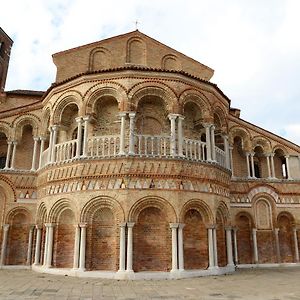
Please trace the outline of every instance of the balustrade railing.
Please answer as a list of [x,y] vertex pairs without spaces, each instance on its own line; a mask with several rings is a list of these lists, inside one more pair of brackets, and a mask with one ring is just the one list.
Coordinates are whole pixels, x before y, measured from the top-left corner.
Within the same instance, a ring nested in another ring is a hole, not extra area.
[[60,162],[67,161],[73,159],[76,155],[77,140],[72,140],[70,141],[69,141],[55,145],[54,156],[54,161],[56,162]]
[[49,153],[49,148],[48,148],[42,153],[41,158],[41,167],[43,167],[48,163]]
[[137,134],[135,137],[135,154],[139,156],[150,157],[167,157],[171,155],[170,150],[170,136],[159,136],[145,135]]
[[119,154],[120,146],[120,136],[118,135],[109,135],[105,136],[98,136],[90,137],[88,140],[88,147],[87,156],[90,157],[96,157],[100,158],[109,157],[114,157],[118,155]]
[[226,168],[226,160],[225,151],[224,151],[216,146],[215,145],[216,159],[217,163],[223,167]]
[[186,137],[183,141],[183,154],[185,158],[192,160],[201,161],[205,161],[206,159],[206,143],[199,140],[187,139]]

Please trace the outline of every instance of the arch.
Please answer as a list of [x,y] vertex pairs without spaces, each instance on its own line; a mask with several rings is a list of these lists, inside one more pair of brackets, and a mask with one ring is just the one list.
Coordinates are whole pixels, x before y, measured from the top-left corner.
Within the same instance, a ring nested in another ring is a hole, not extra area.
[[47,218],[47,210],[46,206],[44,202],[42,202],[38,205],[36,215],[36,224],[41,225],[42,225],[46,222]]
[[49,211],[48,218],[48,222],[53,223],[57,223],[59,219],[61,214],[65,209],[69,209],[72,210],[75,216],[75,220],[77,219],[76,212],[76,207],[75,207],[73,202],[70,200],[66,198],[63,198],[58,200],[54,203]]
[[278,202],[279,197],[276,190],[273,187],[265,185],[261,185],[263,186],[256,186],[249,190],[248,194],[247,196],[250,201],[251,202],[252,202],[260,196],[258,195],[268,195],[275,201],[273,202]]
[[7,177],[0,175],[0,188],[4,189],[3,190],[4,195],[5,195],[7,200],[11,202],[16,202],[17,199],[16,194],[16,190],[14,185]]
[[6,217],[6,224],[11,224],[11,223],[16,215],[20,213],[21,213],[27,216],[28,218],[28,224],[32,223],[32,215],[30,211],[25,207],[21,206],[17,206],[8,211]]
[[9,124],[9,123],[1,121],[0,122],[0,133],[1,131],[4,135],[5,133],[5,135],[8,140],[11,139],[11,128]]
[[23,131],[24,126],[29,125],[31,126],[33,131],[32,132],[33,136],[38,136],[39,134],[39,124],[41,124],[41,123],[40,119],[36,116],[32,114],[25,114],[27,115],[22,115],[14,120],[13,122],[14,134],[15,135],[14,138],[19,141],[21,139]]
[[51,111],[50,107],[48,105],[47,107],[43,109],[42,113],[42,117],[43,123],[42,121],[41,126],[40,133],[41,135],[46,137],[48,134],[48,129],[50,125]]
[[220,217],[221,217],[224,224],[225,225],[229,225],[230,217],[230,215],[229,210],[227,205],[224,201],[220,201],[217,208],[216,212],[219,213],[220,213]]
[[250,134],[248,130],[244,128],[237,126],[233,126],[235,127],[231,127],[229,131],[229,144],[232,145],[234,144],[234,138],[238,136],[239,137],[241,138],[242,142],[242,149],[245,151],[250,151],[251,149]]
[[174,208],[168,201],[163,198],[156,196],[147,196],[143,198],[142,198],[135,202],[135,204],[131,207],[129,212],[128,219],[131,222],[136,222],[139,215],[142,210],[148,207],[154,207],[158,208],[163,211],[165,211],[169,222],[175,223],[177,220],[177,216]]
[[228,130],[228,125],[226,113],[220,106],[216,106],[214,109],[213,113],[214,115],[214,121],[217,117],[218,119],[220,124],[213,123],[218,126],[215,127],[220,130],[222,131],[220,132],[226,133]]
[[93,71],[97,70],[106,69],[111,67],[111,52],[106,48],[102,47],[98,47],[91,50],[89,58],[89,71]]
[[256,221],[256,225],[257,229],[270,230],[272,230],[274,223],[273,216],[273,212],[272,205],[270,201],[270,197],[267,196],[263,194],[259,194],[261,195],[258,195],[253,203],[254,213]]
[[132,87],[128,92],[128,98],[130,101],[130,105],[135,111],[138,106],[139,101],[146,96],[155,96],[162,99],[164,101],[167,112],[169,113],[178,112],[178,103],[176,94],[168,85],[158,82],[151,82],[153,81],[145,82],[145,81],[139,83]]
[[213,214],[209,206],[203,201],[199,199],[192,199],[188,201],[187,201],[182,208],[179,217],[180,222],[183,223],[185,214],[188,210],[193,209],[199,212],[206,224],[210,224],[211,226],[214,222],[213,221]]
[[272,152],[275,153],[277,151],[279,151],[283,153],[283,155],[288,155],[288,150],[286,149],[287,148],[279,144],[278,144],[276,145],[272,148]]
[[167,54],[162,58],[161,65],[162,69],[171,70],[179,70],[180,68],[180,62],[178,60],[176,55],[171,54]]
[[255,136],[252,140],[252,149],[256,149],[254,148],[260,145],[263,150],[265,154],[271,152],[271,143],[267,139],[262,136]]
[[127,47],[126,62],[131,64],[144,65],[146,64],[146,45],[144,41],[141,38],[137,37],[131,37],[127,42]]

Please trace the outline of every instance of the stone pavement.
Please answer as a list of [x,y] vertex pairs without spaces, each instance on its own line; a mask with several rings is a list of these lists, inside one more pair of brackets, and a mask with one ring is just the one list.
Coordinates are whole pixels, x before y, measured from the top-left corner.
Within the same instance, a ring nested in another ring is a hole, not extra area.
[[80,299],[84,300],[93,299],[126,300],[141,299],[180,299],[219,300],[225,299],[232,300],[246,299],[269,300],[293,300],[300,299],[300,268],[287,268],[283,269],[274,269],[240,270],[233,274],[228,275],[176,280],[172,280],[126,281],[121,281],[101,279],[91,279],[49,275],[38,273],[28,270],[0,270],[0,299],[51,299],[74,300]]

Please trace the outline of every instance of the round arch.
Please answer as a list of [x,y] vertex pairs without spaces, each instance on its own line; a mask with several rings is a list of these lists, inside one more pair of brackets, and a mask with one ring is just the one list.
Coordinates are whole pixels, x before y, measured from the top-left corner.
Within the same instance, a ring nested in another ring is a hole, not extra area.
[[60,199],[55,202],[49,211],[48,218],[48,222],[53,223],[57,223],[60,217],[64,210],[68,209],[72,211],[74,213],[75,221],[77,220],[76,208],[73,203],[69,199],[63,198],[64,199]]
[[39,134],[39,124],[41,124],[41,123],[40,119],[36,116],[32,114],[25,114],[27,115],[23,115],[17,118],[13,121],[14,134],[15,136],[13,137],[17,140],[20,140],[22,137],[23,127],[27,125],[30,125],[32,128],[32,132],[33,136],[38,136]]

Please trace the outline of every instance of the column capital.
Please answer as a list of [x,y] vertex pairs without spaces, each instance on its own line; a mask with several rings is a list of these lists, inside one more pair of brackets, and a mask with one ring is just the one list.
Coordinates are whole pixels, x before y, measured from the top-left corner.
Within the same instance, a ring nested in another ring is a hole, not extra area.
[[123,222],[119,224],[119,227],[124,228],[126,227],[126,222]]
[[231,226],[225,226],[225,230],[228,231],[234,230],[233,229],[233,227]]
[[41,136],[38,138],[42,141],[46,141],[48,139],[46,137],[42,136]]
[[252,151],[248,153],[250,153],[250,156],[254,157],[255,153],[255,152]]
[[75,120],[77,123],[81,123],[83,121],[82,117],[76,117]]
[[58,131],[58,130],[60,126],[60,125],[57,124],[55,125],[50,126],[50,130],[51,129],[54,131]]
[[276,234],[278,234],[280,230],[279,228],[274,228],[275,235]]
[[13,145],[17,145],[19,143],[17,142],[19,141],[16,140],[12,141],[12,143]]
[[134,118],[136,116],[136,112],[132,111],[128,113],[129,118]]
[[87,227],[87,223],[80,223],[77,225],[81,228],[86,228]]
[[35,224],[30,224],[29,227],[30,231],[34,229],[36,226]]
[[216,224],[208,224],[207,226],[206,224],[206,229],[215,229],[216,228]]
[[82,119],[82,120],[86,122],[91,120],[93,118],[89,115],[85,115],[87,116],[83,116]]
[[178,228],[179,224],[177,223],[170,223],[169,225],[171,229],[176,228]]
[[256,234],[257,230],[257,228],[252,228],[252,232]]
[[168,116],[169,120],[173,120],[174,119],[175,120],[177,118],[178,114],[175,114],[172,113],[168,114]]
[[134,228],[132,227],[136,224],[133,222],[127,222],[127,227],[130,228]]
[[53,223],[44,223],[45,226],[49,228],[53,227],[56,225]]
[[3,224],[3,229],[4,231],[8,231],[10,225],[8,224]]
[[216,127],[213,123],[211,126],[212,131],[213,130],[217,129],[216,128]]
[[179,229],[183,229],[184,228],[186,224],[182,223],[179,223],[178,226]]
[[40,137],[36,136],[32,138],[34,139],[33,140],[37,142],[38,140],[39,142]]
[[183,115],[178,114],[177,117],[178,115],[178,119],[183,120],[185,119],[185,116]]
[[36,224],[35,227],[37,230],[40,230],[44,227],[42,225],[38,224]]
[[288,154],[283,156],[286,158],[287,159],[291,156]]
[[122,117],[126,117],[127,113],[128,112],[120,112],[119,111],[118,116],[122,118]]
[[209,128],[214,124],[210,123],[202,123],[202,126],[205,128]]

